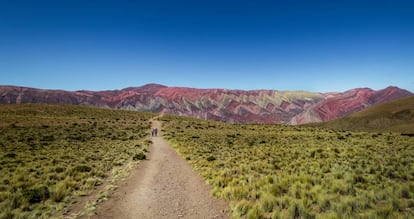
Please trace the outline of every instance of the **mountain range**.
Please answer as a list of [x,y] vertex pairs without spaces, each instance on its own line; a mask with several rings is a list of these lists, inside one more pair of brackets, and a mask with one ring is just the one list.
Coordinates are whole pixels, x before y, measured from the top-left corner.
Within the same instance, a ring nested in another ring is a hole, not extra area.
[[381,104],[378,104],[348,116],[323,123],[319,123],[309,124],[312,126],[317,126],[332,129],[344,130],[359,131],[384,132],[397,132],[404,133],[410,136],[414,136],[414,95],[409,97],[401,98]]
[[391,86],[380,90],[375,90],[368,88],[358,88],[342,92],[334,92],[324,93],[300,91],[252,90],[251,91],[222,89],[201,89],[182,87],[169,87],[157,84],[149,84],[139,87],[131,87],[120,90],[94,91],[82,90],[78,91],[48,90],[14,86],[0,86],[0,104],[38,103],[84,105],[109,108],[152,112],[170,114],[235,123],[294,124],[301,124],[328,121],[346,116],[374,105],[387,102],[402,97],[412,96],[413,94],[406,90]]

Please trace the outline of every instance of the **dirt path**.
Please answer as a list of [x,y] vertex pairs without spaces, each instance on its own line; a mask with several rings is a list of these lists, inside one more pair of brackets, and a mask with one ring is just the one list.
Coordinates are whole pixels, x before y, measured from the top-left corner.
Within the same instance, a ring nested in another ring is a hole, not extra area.
[[[130,176],[126,179],[114,193],[109,200],[103,203],[97,211],[97,215],[90,218],[131,218],[138,219],[155,218],[157,219],[166,218],[170,219],[177,218],[200,219],[205,218],[228,218],[229,208],[227,203],[216,199],[210,195],[210,188],[206,185],[201,176],[194,172],[184,159],[180,157],[162,137],[162,132],[159,132],[159,137],[152,137],[153,144],[150,148],[150,153],[147,160],[142,161],[137,169],[132,172]],[[157,121],[153,121],[153,127],[160,129],[160,123]]]

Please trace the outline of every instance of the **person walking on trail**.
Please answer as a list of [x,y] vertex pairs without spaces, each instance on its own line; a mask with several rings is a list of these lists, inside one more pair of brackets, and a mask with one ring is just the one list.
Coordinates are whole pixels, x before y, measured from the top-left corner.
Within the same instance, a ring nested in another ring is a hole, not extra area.
[[158,133],[158,129],[156,128],[151,128],[151,136],[154,137],[155,136],[156,137]]

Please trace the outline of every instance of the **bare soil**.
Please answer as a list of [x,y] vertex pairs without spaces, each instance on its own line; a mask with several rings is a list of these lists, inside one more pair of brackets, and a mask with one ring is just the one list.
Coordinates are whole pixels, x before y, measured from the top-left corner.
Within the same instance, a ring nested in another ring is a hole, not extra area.
[[[176,152],[162,137],[162,132],[158,131],[158,137],[152,137],[153,144],[150,147],[150,152],[146,160],[141,161],[137,169],[133,170],[130,176],[120,184],[118,189],[111,195],[110,199],[104,202],[97,210],[97,214],[90,218],[137,218],[141,219],[152,218],[162,219],[163,218],[186,218],[190,219],[215,218],[229,218],[230,211],[228,203],[217,199],[211,196],[211,188],[207,186],[201,176],[194,172],[188,163],[181,157]],[[160,122],[153,120],[153,127],[161,130]]]

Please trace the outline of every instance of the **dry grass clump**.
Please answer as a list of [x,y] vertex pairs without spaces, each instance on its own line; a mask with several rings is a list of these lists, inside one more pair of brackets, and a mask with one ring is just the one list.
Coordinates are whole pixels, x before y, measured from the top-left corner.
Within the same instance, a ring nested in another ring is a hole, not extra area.
[[230,201],[233,218],[414,218],[414,137],[406,136],[395,133],[375,133],[339,131],[308,127],[273,125],[233,125],[216,122],[169,116],[162,117],[166,137],[176,149],[213,187],[213,195]]
[[[144,139],[148,134],[149,124],[148,120],[154,115],[142,113],[110,110],[86,107],[51,105],[0,105],[0,218],[48,218],[54,215],[64,214],[76,197],[87,195],[109,177],[116,178],[122,171],[111,174],[116,169],[122,170],[124,166],[131,162],[134,155],[142,153],[147,144]],[[135,145],[146,145],[139,147]]]

